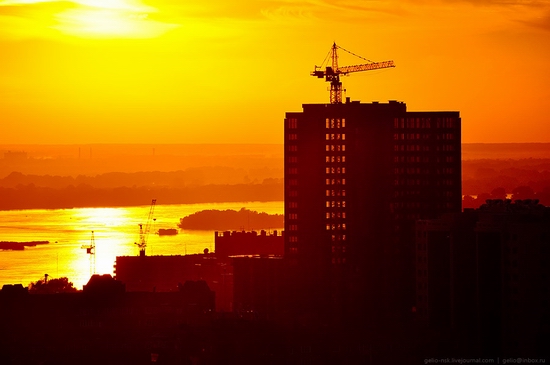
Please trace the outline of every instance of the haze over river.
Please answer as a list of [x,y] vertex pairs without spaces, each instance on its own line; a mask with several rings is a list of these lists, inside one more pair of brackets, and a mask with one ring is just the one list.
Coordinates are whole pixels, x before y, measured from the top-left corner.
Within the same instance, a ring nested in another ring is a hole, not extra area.
[[[0,251],[0,285],[21,283],[25,286],[42,278],[47,274],[52,278],[67,277],[79,290],[88,281],[93,268],[91,257],[82,246],[90,246],[92,233],[94,231],[96,250],[95,261],[95,272],[99,274],[112,274],[116,256],[129,256],[138,255],[138,248],[134,243],[139,241],[139,223],[145,225],[150,209],[148,205],[135,207],[99,208],[82,208],[51,210],[26,210],[0,211],[0,241],[16,241],[20,242],[41,241],[49,241],[49,244],[26,248],[22,251]],[[176,228],[180,218],[201,210],[214,209],[221,210],[245,208],[270,214],[283,214],[285,202],[245,202],[198,204],[156,205],[146,250],[146,255],[179,255],[201,253],[206,248],[214,252],[214,230],[210,231],[179,230],[176,236],[160,236],[156,233],[159,228]],[[241,227],[246,230],[282,230],[282,227]]]

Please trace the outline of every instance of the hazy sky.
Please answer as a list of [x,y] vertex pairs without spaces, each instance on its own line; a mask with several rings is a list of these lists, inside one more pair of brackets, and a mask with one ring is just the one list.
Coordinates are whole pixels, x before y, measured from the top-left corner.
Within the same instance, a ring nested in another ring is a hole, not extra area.
[[[343,79],[346,96],[365,102],[395,100],[406,102],[410,111],[439,110],[459,110],[463,118],[463,142],[550,142],[550,0],[415,0],[397,1],[341,0],[265,1],[86,0],[60,1],[34,0],[0,0],[0,143],[282,143],[284,112],[301,110],[301,103],[328,103],[328,84],[309,75],[315,65],[320,65],[334,42],[372,61],[394,60],[397,68],[357,73]],[[341,53],[340,65],[363,63],[360,59]]]

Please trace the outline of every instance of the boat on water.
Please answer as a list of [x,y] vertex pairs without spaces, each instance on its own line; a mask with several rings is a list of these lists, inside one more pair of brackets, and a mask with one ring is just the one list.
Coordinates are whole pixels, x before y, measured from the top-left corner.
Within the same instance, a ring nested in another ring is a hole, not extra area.
[[158,230],[158,232],[159,236],[166,235],[176,235],[178,234],[178,230],[174,228],[162,229],[162,228]]

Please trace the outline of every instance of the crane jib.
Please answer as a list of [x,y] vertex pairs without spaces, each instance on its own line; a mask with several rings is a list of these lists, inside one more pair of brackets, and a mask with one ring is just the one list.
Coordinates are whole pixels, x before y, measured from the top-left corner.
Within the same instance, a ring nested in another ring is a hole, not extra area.
[[395,67],[395,65],[393,61],[386,61],[382,62],[378,62],[367,64],[348,66],[342,67],[337,70],[337,73],[344,74],[355,72],[371,70],[387,68]]

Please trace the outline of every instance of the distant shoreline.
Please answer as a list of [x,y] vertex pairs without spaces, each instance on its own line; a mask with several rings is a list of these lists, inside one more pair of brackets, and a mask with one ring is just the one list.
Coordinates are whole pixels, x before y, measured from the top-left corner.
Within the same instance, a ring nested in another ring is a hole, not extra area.
[[251,230],[280,228],[284,226],[284,215],[280,214],[268,214],[264,212],[254,211],[244,208],[238,211],[234,210],[204,210],[196,212],[180,219],[178,226],[180,229],[195,230],[212,230],[223,231],[242,230],[245,228]]
[[13,188],[0,188],[0,210],[49,209],[62,209],[94,207],[123,207],[140,206],[151,199],[156,199],[164,204],[191,204],[237,202],[264,201],[264,202],[284,200],[284,187],[282,183],[273,184],[246,184],[224,185],[207,185],[194,187],[174,188],[152,188],[147,186],[135,187],[101,188],[96,188],[86,185],[71,186],[59,189],[48,187],[37,187],[32,184]]
[[5,241],[0,241],[0,250],[23,250],[27,247],[34,247],[38,245],[49,244],[49,241],[33,241],[25,242]]

